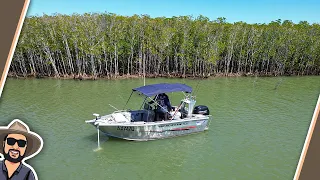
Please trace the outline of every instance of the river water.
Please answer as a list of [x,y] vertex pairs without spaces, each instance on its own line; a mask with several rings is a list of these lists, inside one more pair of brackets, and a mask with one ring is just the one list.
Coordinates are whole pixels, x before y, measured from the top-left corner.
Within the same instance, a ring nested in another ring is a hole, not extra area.
[[[292,179],[297,165],[306,135],[320,91],[320,76],[311,76],[309,77],[274,77],[270,78],[254,77],[220,78],[201,80],[179,79],[146,79],[147,84],[166,82],[179,82],[192,86],[196,92],[198,105],[208,105],[213,118],[208,131],[180,137],[155,141],[139,142],[121,140],[100,136],[102,150],[96,152],[97,144],[97,133],[95,128],[83,122],[93,118],[92,113],[106,114],[114,110],[108,104],[121,109],[129,96],[132,88],[143,85],[143,79],[108,80],[84,81],[48,79],[7,79],[0,102],[0,124],[5,127],[10,121],[16,118],[23,120],[29,127],[43,138],[44,142],[43,150],[35,157],[27,161],[36,171],[40,180],[73,179],[190,179]],[[171,103],[178,106],[182,93],[168,93]],[[137,105],[141,103],[140,99],[131,105]]]

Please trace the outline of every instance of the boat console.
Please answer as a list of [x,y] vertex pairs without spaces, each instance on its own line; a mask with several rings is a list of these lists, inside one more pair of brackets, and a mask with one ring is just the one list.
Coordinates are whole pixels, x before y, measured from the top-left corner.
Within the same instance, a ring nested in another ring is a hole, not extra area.
[[131,114],[131,122],[137,122],[141,121],[148,122],[153,122],[154,120],[155,114],[153,110],[147,110],[143,109],[145,110],[139,110],[129,111]]

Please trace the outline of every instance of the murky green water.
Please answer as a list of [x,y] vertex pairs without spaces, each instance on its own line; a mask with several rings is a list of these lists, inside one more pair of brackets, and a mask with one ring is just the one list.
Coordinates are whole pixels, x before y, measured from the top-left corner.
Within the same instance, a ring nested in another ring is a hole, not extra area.
[[[74,179],[192,179],[292,179],[295,171],[305,138],[320,91],[320,77],[278,77],[276,78],[219,78],[201,81],[198,86],[197,94],[197,104],[208,105],[215,120],[211,122],[209,131],[171,139],[143,142],[135,142],[101,137],[102,150],[97,152],[92,151],[97,147],[97,132],[91,125],[85,124],[84,120],[93,119],[92,113],[104,114],[113,111],[109,103],[118,108],[122,108],[130,94],[132,88],[143,85],[142,79],[83,81],[44,79],[30,79],[26,80],[8,79],[5,86],[0,102],[0,125],[6,125],[15,118],[19,118],[28,124],[31,130],[35,131],[44,138],[44,149],[36,156],[27,162],[33,166],[41,180]],[[147,79],[147,84],[165,82],[182,82],[196,88],[199,80],[171,79]],[[178,93],[176,98],[170,94],[172,104],[177,104],[182,96]]]

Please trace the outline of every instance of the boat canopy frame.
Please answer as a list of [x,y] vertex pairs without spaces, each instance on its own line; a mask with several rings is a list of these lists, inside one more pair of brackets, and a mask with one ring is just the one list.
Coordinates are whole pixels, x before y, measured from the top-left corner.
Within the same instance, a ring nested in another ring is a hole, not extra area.
[[145,96],[144,100],[141,107],[139,108],[141,109],[147,98],[148,98],[154,102],[168,113],[170,113],[169,112],[150,97],[155,96],[155,100],[156,99],[158,95],[162,93],[175,92],[179,92],[192,93],[192,89],[191,87],[184,84],[178,83],[160,83],[158,84],[154,84],[143,86],[136,88],[132,89],[132,91],[123,109],[126,107],[133,93],[136,92],[140,93]]

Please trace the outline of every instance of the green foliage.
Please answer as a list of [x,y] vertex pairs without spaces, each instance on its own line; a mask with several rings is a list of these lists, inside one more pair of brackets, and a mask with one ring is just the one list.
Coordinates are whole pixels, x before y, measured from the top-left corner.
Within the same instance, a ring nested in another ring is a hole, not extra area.
[[[26,18],[19,40],[14,58],[23,58],[26,68],[9,68],[17,74],[21,74],[23,69],[28,73],[35,72],[50,75],[56,67],[59,74],[74,74],[79,73],[96,74],[103,76],[119,72],[135,74],[140,71],[142,59],[146,60],[146,67],[152,75],[159,69],[160,73],[171,72],[182,74],[184,69],[185,73],[199,75],[205,72],[212,74],[214,72],[240,73],[274,74],[320,74],[320,24],[311,24],[305,21],[295,24],[291,21],[278,19],[267,24],[248,24],[244,22],[237,22],[233,24],[227,23],[225,17],[220,17],[213,21],[206,17],[201,15],[195,18],[191,16],[181,16],[169,18],[164,17],[152,18],[147,15],[122,16],[107,12],[105,13],[91,13],[67,15],[55,14],[50,16],[46,15],[39,17],[34,16]],[[11,67],[18,67],[22,64],[14,59]],[[212,65],[215,69],[207,68]],[[206,67],[200,67],[202,63]],[[17,53],[23,54],[18,56]]]

